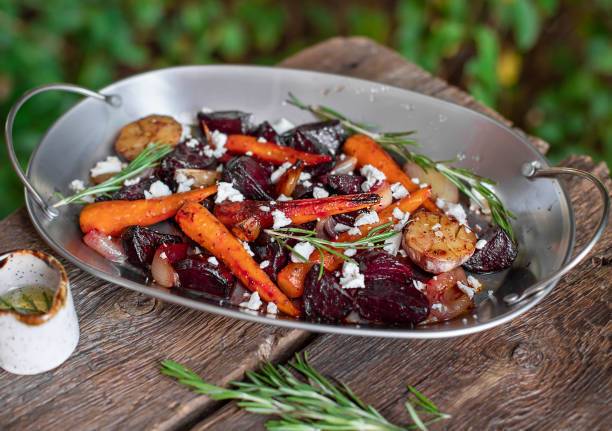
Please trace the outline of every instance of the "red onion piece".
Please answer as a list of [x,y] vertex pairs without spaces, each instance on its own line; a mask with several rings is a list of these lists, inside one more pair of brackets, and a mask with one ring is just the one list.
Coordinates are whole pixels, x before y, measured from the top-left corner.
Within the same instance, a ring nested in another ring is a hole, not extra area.
[[357,159],[351,156],[347,156],[344,160],[340,160],[329,173],[329,174],[333,175],[338,174],[348,174],[353,172],[355,168],[357,163]]
[[110,261],[117,263],[122,263],[126,261],[127,257],[121,244],[120,240],[107,236],[96,230],[91,230],[82,238],[85,244]]

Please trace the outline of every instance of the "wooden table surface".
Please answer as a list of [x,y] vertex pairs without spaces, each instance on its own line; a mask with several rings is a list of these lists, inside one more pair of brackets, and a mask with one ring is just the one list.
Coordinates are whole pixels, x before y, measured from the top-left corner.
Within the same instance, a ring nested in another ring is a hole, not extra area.
[[[605,429],[612,423],[610,356],[610,287],[612,283],[612,230],[610,226],[589,257],[562,280],[548,298],[515,321],[479,334],[451,339],[411,341],[314,334],[224,318],[168,304],[100,281],[64,261],[69,273],[81,328],[81,338],[75,353],[58,369],[36,376],[14,376],[0,370],[0,429],[206,429],[231,430],[262,429],[265,418],[241,412],[233,403],[218,403],[190,392],[159,373],[159,361],[169,358],[184,363],[213,383],[224,385],[266,360],[285,362],[296,352],[307,351],[314,366],[343,381],[394,422],[408,423],[402,400],[407,396],[406,384],[415,385],[454,417],[436,429]],[[470,96],[421,70],[392,51],[364,38],[335,38],[303,51],[281,63],[285,67],[318,70],[373,80],[445,99],[484,113],[508,124],[500,115],[475,102]],[[0,222],[0,251],[23,247],[50,250],[32,228],[24,208]],[[577,245],[584,244],[600,210],[591,186],[579,181],[567,182],[578,222]],[[587,170],[605,179],[610,190],[612,185],[606,165],[593,163],[589,157],[577,156],[566,160],[561,164]],[[529,138],[544,153],[549,146],[539,139]]]

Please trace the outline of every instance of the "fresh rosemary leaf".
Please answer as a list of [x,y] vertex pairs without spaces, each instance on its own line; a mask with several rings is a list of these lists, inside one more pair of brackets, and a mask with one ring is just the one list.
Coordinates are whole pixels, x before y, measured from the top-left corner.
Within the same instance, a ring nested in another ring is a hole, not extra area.
[[413,429],[427,430],[427,425],[436,421],[450,418],[450,416],[439,411],[435,404],[415,389],[409,386],[410,396],[405,405],[413,423],[406,426],[398,426],[385,419],[373,406],[365,404],[346,384],[332,382],[309,364],[306,355],[297,354],[289,366],[265,364],[257,372],[247,371],[245,381],[229,383],[229,389],[209,384],[192,371],[174,361],[166,360],[162,362],[161,372],[198,393],[206,395],[216,400],[235,400],[238,406],[252,413],[277,416],[265,423],[267,430],[314,431],[356,430],[385,431],[399,431]]

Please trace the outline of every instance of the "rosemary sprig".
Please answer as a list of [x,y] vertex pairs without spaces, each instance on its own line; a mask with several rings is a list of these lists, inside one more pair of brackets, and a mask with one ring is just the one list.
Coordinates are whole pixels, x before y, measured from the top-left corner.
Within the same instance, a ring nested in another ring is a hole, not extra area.
[[87,188],[68,197],[63,197],[52,206],[57,207],[73,203],[81,204],[86,203],[83,198],[87,196],[98,195],[107,193],[118,190],[122,187],[125,180],[132,178],[144,171],[155,166],[159,160],[171,152],[173,149],[170,145],[154,143],[149,145],[133,160],[121,171],[107,180],[97,185]]
[[294,360],[289,366],[266,364],[257,372],[247,372],[245,382],[231,382],[228,389],[207,383],[197,374],[180,364],[170,360],[163,361],[161,371],[165,375],[172,377],[195,392],[206,395],[215,400],[236,400],[238,406],[252,413],[279,416],[279,418],[266,422],[266,428],[273,431],[288,430],[294,431],[337,430],[399,431],[413,429],[427,430],[427,425],[437,421],[450,418],[450,415],[442,413],[434,403],[414,388],[409,386],[410,398],[404,403],[413,423],[404,427],[393,424],[386,419],[371,405],[367,405],[353,393],[349,387],[341,383],[336,383],[325,377],[309,364],[306,355],[297,354]]
[[360,123],[353,122],[343,115],[328,107],[317,105],[308,105],[297,99],[295,95],[289,93],[288,103],[301,109],[306,110],[323,119],[335,119],[341,122],[345,128],[353,132],[365,134],[378,142],[385,150],[406,161],[413,162],[426,171],[432,169],[440,173],[458,188],[464,194],[476,203],[484,211],[490,211],[493,221],[514,240],[514,235],[510,220],[516,217],[507,209],[492,188],[496,184],[492,180],[479,176],[466,169],[449,166],[447,161],[435,161],[424,155],[416,153],[408,148],[408,145],[414,145],[414,141],[407,142],[403,139],[407,134],[401,135],[395,140],[395,133],[372,132],[371,128],[365,130]]

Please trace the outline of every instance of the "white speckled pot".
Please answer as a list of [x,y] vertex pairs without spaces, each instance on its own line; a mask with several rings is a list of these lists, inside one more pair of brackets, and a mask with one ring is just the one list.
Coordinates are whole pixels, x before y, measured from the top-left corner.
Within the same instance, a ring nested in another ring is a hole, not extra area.
[[17,250],[0,255],[0,296],[15,288],[35,285],[46,286],[55,290],[52,306],[46,314],[21,314],[11,310],[0,310],[0,367],[11,373],[20,374],[35,374],[50,370],[60,365],[69,357],[76,347],[79,337],[79,327],[66,271],[59,261],[50,255],[34,250]]

